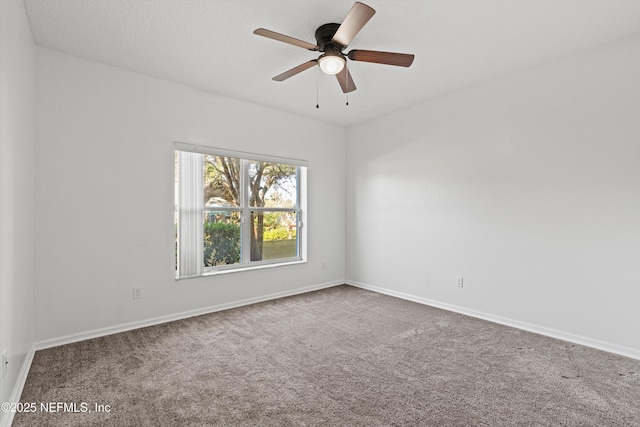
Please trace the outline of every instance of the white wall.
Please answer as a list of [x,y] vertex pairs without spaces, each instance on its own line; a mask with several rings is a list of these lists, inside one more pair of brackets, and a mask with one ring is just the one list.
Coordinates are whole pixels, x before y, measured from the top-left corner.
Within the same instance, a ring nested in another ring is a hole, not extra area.
[[[345,130],[287,113],[223,97],[38,47],[37,96],[36,195],[36,290],[35,341],[53,344],[78,338],[121,325],[174,314],[318,285],[342,283],[345,275],[344,217],[345,213]],[[218,147],[308,160],[308,260],[306,264],[178,281],[174,281],[174,141],[203,143]],[[144,297],[139,300],[132,300],[133,286],[142,286]],[[328,269],[321,269],[321,260],[328,261]]]
[[[640,35],[472,88],[349,129],[347,136],[347,277],[350,282],[522,326],[640,357],[640,309],[640,81]],[[455,287],[455,276],[464,275],[464,288]]]
[[[7,350],[9,363],[7,375],[0,386],[0,402],[5,402],[14,397],[20,371],[31,348],[32,339],[33,291],[33,240],[34,175],[35,115],[35,47],[22,0],[1,0],[0,5],[0,351]],[[0,425],[4,422],[5,413],[0,412]]]

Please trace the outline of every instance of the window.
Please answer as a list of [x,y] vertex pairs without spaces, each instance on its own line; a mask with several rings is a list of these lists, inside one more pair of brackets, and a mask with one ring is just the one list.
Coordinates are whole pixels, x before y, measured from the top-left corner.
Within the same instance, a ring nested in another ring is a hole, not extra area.
[[176,206],[176,274],[178,278],[197,276],[213,272],[302,260],[302,217],[301,202],[306,162],[302,161],[176,143],[175,160]]

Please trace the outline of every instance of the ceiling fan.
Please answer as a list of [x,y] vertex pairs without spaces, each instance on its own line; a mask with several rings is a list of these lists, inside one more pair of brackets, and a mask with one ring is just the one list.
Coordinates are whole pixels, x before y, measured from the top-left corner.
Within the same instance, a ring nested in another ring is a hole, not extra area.
[[355,2],[345,18],[342,24],[330,23],[322,25],[315,31],[316,45],[263,28],[255,29],[254,34],[322,53],[319,57],[299,65],[272,78],[276,81],[283,81],[297,74],[314,66],[318,65],[323,72],[330,75],[335,75],[344,93],[348,93],[357,89],[346,65],[347,58],[353,61],[359,61],[407,67],[411,65],[414,59],[414,55],[401,53],[366,50],[352,50],[345,54],[343,52],[351,41],[375,13],[374,9],[360,2]]

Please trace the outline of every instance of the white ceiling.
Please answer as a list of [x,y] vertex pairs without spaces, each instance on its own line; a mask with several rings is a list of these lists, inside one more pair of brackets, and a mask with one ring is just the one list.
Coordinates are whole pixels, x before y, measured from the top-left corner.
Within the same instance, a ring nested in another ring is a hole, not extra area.
[[[348,49],[364,49],[414,53],[417,57],[410,68],[349,61],[349,66],[358,90],[349,95],[349,107],[335,78],[310,69],[283,82],[271,81],[272,77],[317,56],[314,52],[251,34],[254,29],[261,27],[314,43],[314,30],[326,22],[341,22],[354,2],[347,0],[24,0],[36,44],[81,57],[213,92],[348,127],[381,116],[404,107],[640,32],[640,0],[363,0],[378,12],[354,39]],[[319,89],[319,109],[315,109],[317,85]]]

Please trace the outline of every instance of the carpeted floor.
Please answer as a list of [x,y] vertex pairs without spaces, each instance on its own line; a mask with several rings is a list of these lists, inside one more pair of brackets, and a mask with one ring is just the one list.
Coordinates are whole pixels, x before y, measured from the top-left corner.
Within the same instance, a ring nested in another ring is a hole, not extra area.
[[[640,426],[640,361],[615,355],[348,286],[338,287],[44,350],[37,351],[20,401],[39,405],[37,412],[16,414],[13,426],[380,426]],[[42,412],[40,406],[41,402],[76,404],[76,412],[65,412],[63,407],[54,407],[58,412]],[[95,412],[95,405],[109,406],[109,411]]]

